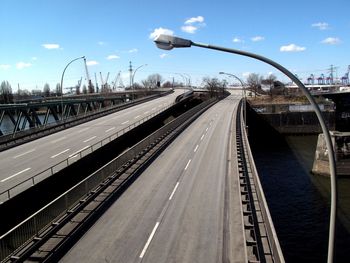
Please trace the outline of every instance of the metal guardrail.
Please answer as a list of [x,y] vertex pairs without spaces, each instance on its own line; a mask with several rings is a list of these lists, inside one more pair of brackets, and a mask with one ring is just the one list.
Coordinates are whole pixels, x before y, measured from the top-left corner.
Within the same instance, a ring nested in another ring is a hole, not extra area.
[[8,200],[14,196],[18,194],[24,190],[38,183],[75,162],[98,149],[122,135],[141,124],[162,112],[172,107],[175,103],[173,103],[143,118],[116,132],[96,143],[92,145],[70,155],[69,157],[62,161],[38,173],[8,189],[0,193],[0,204]]
[[[264,114],[282,113],[285,112],[313,112],[312,107],[310,104],[304,103],[294,103],[290,102],[292,103],[280,103],[270,104],[266,103],[264,104],[260,104],[250,103],[250,107],[259,113]],[[320,107],[322,111],[334,111],[334,103],[329,102],[327,103],[320,103],[319,106]]]
[[[279,263],[284,263],[285,261],[283,255],[276,232],[274,226],[272,219],[263,190],[258,174],[253,157],[249,143],[245,127],[246,124],[242,121],[241,124],[242,136],[243,142],[247,152],[248,156],[248,160],[251,165],[251,170],[253,177],[254,182],[256,191],[258,197],[261,210],[265,223],[266,230],[271,249],[274,262]],[[243,107],[241,107],[241,119],[243,120]]]
[[71,188],[51,202],[19,224],[0,237],[0,260],[4,260],[13,252],[23,247],[29,242],[45,230],[49,226],[52,224],[56,224],[55,221],[62,215],[67,212],[70,208],[75,206],[86,194],[95,188],[108,177],[114,173],[124,164],[135,157],[137,154],[145,149],[163,135],[173,130],[186,121],[189,117],[194,115],[198,112],[206,107],[210,104],[214,103],[215,99],[211,99],[198,105],[192,109],[175,119],[150,135],[134,146],[111,161],[89,176]]

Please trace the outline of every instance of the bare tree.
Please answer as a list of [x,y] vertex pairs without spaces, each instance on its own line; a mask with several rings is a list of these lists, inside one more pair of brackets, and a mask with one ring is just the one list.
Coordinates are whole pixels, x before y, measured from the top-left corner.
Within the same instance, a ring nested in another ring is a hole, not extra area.
[[254,91],[256,97],[257,92],[258,88],[259,90],[261,86],[261,82],[262,78],[258,75],[260,74],[252,73],[247,77],[247,83],[250,89]]
[[57,83],[56,86],[56,94],[57,96],[61,96],[62,95],[61,92],[61,88],[60,83]]
[[223,93],[226,85],[226,83],[218,80],[219,79],[215,78],[204,77],[202,81],[204,88],[208,90],[211,97],[215,97],[214,96],[218,97],[220,93]]
[[147,79],[142,81],[142,85],[146,88],[151,88],[149,89],[156,88],[160,87],[160,86],[163,81],[163,79],[161,75],[159,74],[152,74],[147,77]]
[[50,95],[50,87],[48,83],[45,83],[43,90],[44,95],[45,97],[49,97]]
[[4,103],[5,104],[9,103],[13,103],[13,95],[11,86],[8,81],[4,81],[1,83],[0,90],[0,103]]
[[167,81],[163,83],[162,86],[164,88],[172,88],[173,86],[173,82]]

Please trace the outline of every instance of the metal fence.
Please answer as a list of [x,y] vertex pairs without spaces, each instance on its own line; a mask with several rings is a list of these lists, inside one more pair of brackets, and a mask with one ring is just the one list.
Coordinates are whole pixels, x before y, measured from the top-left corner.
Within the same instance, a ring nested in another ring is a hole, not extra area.
[[122,135],[141,124],[162,112],[173,106],[176,103],[173,103],[139,120],[120,130],[116,132],[96,143],[80,151],[73,154],[69,157],[62,161],[42,171],[27,179],[4,191],[0,192],[0,203],[4,202],[28,188],[40,182],[50,176],[65,168],[71,164],[77,161],[87,155],[93,152]]
[[152,95],[138,99],[128,102],[116,105],[113,105],[109,107],[101,108],[91,112],[86,112],[85,114],[77,116],[72,116],[63,120],[38,127],[34,127],[24,130],[1,136],[0,137],[0,142],[3,147],[8,147],[15,144],[19,141],[33,138],[37,138],[38,134],[49,134],[54,131],[60,130],[63,128],[67,128],[87,121],[92,120],[97,118],[114,112],[120,110],[136,105],[140,103],[148,101],[152,99],[166,95],[172,92],[171,90],[160,94]]
[[123,164],[134,158],[137,154],[145,149],[163,135],[173,130],[185,122],[189,118],[205,108],[210,104],[214,103],[214,99],[202,103],[175,119],[141,141],[137,144],[108,163],[76,185],[71,188],[28,218],[18,225],[0,237],[0,260],[3,260],[16,250],[28,243],[36,236],[37,236],[67,211],[74,206],[89,192],[95,188],[109,176],[116,172]]

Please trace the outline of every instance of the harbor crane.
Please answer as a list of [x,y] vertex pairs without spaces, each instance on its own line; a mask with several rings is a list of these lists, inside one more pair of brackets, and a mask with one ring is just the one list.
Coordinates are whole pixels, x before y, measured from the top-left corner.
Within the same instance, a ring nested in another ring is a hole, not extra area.
[[311,85],[309,84],[313,85],[314,83],[314,74],[311,74],[307,79],[308,84]]
[[121,75],[121,71],[119,71],[116,76],[113,83],[112,89],[115,90],[117,85],[118,80],[119,80]]
[[105,91],[104,92],[108,91],[108,83],[107,85],[108,81],[110,72],[107,73],[106,80],[104,80],[101,72],[100,71],[101,85],[101,91]]
[[88,89],[89,93],[94,93],[94,88],[91,81],[88,70],[85,56],[84,59],[84,61],[86,73],[86,79],[88,83]]
[[342,85],[348,85],[349,83],[349,79],[350,65],[348,65],[348,67],[347,71],[341,79]]

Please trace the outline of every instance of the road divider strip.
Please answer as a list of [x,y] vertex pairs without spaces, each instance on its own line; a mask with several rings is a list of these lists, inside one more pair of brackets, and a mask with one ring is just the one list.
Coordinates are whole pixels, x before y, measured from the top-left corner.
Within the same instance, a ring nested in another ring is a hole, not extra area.
[[175,193],[179,184],[179,182],[177,182],[169,198],[169,200],[171,200]]
[[94,136],[92,137],[91,137],[83,141],[85,143],[90,141],[96,138],[98,136]]
[[27,154],[35,151],[36,149],[35,148],[33,149],[28,151],[20,154],[13,157],[15,159],[19,157],[23,156]]
[[2,183],[14,177],[27,171],[31,169],[32,168],[27,168],[19,172],[17,172],[17,173],[6,178],[0,181],[2,182]]
[[54,158],[64,153],[69,151],[71,149],[67,149],[59,153],[52,156],[50,157],[53,158]]
[[160,223],[161,222],[157,222],[154,227],[144,247],[139,257],[142,258],[143,258],[155,234]]

